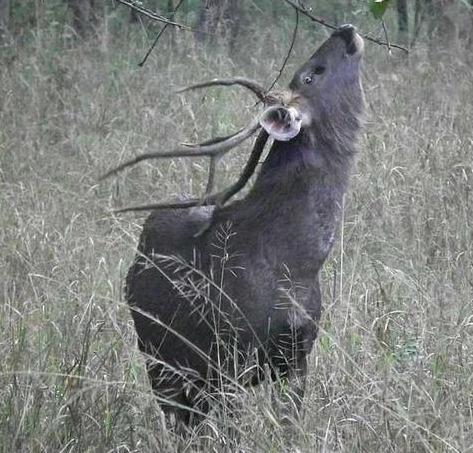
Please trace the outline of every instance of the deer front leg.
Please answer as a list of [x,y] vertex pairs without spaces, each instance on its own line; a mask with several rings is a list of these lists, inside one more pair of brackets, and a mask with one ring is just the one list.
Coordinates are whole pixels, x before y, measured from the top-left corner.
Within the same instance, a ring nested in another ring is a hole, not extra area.
[[281,412],[281,418],[284,425],[291,425],[298,422],[302,414],[303,402],[306,387],[307,375],[307,352],[299,350],[295,356],[290,358],[285,365],[279,367],[278,390],[276,397],[277,404],[280,408]]

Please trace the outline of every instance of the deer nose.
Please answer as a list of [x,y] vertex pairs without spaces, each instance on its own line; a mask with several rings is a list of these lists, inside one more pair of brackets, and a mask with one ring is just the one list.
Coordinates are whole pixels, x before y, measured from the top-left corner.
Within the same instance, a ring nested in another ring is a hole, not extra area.
[[343,39],[346,45],[347,49],[347,53],[351,54],[356,51],[356,46],[352,45],[356,34],[356,28],[350,24],[346,24],[339,27],[333,34],[334,36],[338,36]]
[[348,44],[352,41],[356,32],[356,28],[352,25],[350,24],[346,24],[341,26],[334,32],[334,35],[339,36]]

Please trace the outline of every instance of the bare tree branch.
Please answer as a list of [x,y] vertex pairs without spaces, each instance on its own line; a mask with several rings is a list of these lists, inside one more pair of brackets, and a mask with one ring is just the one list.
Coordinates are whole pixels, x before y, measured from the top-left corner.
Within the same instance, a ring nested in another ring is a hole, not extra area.
[[283,0],[304,15],[309,18],[313,21],[319,24],[331,29],[336,30],[338,27],[328,22],[324,19],[320,17],[312,15],[308,9],[301,3],[300,2],[296,3],[294,1],[290,0]]
[[165,23],[163,24],[171,25],[180,29],[184,30],[193,31],[193,29],[186,25],[178,23],[167,18],[139,5],[135,1],[131,0],[114,0],[119,3],[124,5],[141,14],[155,21]]
[[[336,30],[338,27],[328,22],[324,19],[320,17],[314,16],[306,7],[301,4],[297,4],[292,0],[283,0],[304,15],[314,22],[324,26],[331,29]],[[387,46],[391,48],[395,48],[403,51],[409,54],[409,50],[405,47],[395,44],[385,42],[360,33],[360,35],[366,40],[383,46]]]
[[382,22],[382,26],[386,41],[389,54],[391,54],[391,48],[392,46],[390,42],[388,34],[386,25],[384,19]]
[[267,90],[267,92],[270,92],[277,82],[281,76],[292,53],[295,43],[297,36],[299,21],[299,10],[295,8],[294,7],[295,14],[296,12],[296,17],[295,24],[289,49],[277,76]]
[[[140,63],[138,63],[138,66],[141,67],[145,64],[149,56],[156,46],[159,40],[166,30],[170,24],[169,23],[165,23],[157,35],[153,43]],[[169,20],[173,20],[176,13],[179,9],[184,1],[185,0],[180,0],[179,2],[172,12],[170,16]]]

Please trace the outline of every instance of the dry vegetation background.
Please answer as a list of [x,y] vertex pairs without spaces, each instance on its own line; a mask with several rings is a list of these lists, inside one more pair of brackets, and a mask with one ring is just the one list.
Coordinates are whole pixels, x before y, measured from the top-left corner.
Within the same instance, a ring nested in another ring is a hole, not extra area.
[[[143,359],[137,349],[133,325],[123,298],[123,278],[132,259],[143,215],[133,214],[114,217],[111,207],[169,198],[183,192],[202,193],[206,180],[206,161],[177,160],[143,164],[100,185],[97,176],[124,159],[146,151],[168,148],[177,141],[195,141],[227,133],[245,124],[255,112],[253,99],[237,89],[215,89],[183,97],[172,94],[174,88],[214,76],[245,75],[269,83],[275,76],[289,44],[292,24],[284,22],[241,37],[242,51],[230,59],[223,48],[197,48],[186,33],[178,33],[175,48],[166,37],[143,69],[136,66],[150,42],[140,28],[112,34],[113,16],[96,39],[79,44],[63,40],[52,30],[37,30],[29,44],[0,50],[0,355],[0,445],[3,451],[126,452],[130,451],[359,452],[473,452],[473,263],[472,227],[473,79],[470,56],[460,49],[441,52],[440,44],[420,42],[409,58],[387,55],[386,49],[367,44],[364,81],[369,105],[367,126],[346,202],[344,222],[335,248],[323,271],[324,311],[320,335],[311,357],[310,376],[303,418],[290,440],[271,413],[271,401],[265,388],[248,389],[235,413],[209,417],[208,425],[182,445],[164,426],[145,374]],[[295,68],[309,56],[327,33],[323,28],[305,24],[280,85],[286,83]],[[223,186],[235,177],[249,150],[243,149],[225,159],[218,182]]]

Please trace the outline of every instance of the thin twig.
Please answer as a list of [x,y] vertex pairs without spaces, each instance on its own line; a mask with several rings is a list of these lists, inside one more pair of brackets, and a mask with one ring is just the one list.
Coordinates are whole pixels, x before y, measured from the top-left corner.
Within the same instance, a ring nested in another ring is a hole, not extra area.
[[161,22],[165,24],[171,25],[178,28],[183,30],[194,31],[193,28],[183,24],[178,23],[167,18],[139,5],[132,0],[116,0],[117,2],[122,4],[141,14],[155,21]]
[[388,49],[389,54],[391,54],[392,53],[391,46],[388,35],[387,29],[385,23],[384,19],[382,22],[382,26],[386,41]]
[[[339,29],[338,27],[328,22],[324,19],[320,17],[315,16],[308,11],[305,7],[297,4],[292,0],[283,0],[304,15],[313,21],[317,23],[333,30]],[[385,42],[368,36],[360,33],[360,37],[361,36],[368,41],[384,46],[388,46],[390,48],[395,48],[403,51],[409,54],[409,50],[405,47],[395,44]]]
[[[157,35],[153,43],[140,63],[138,63],[138,66],[141,67],[145,64],[149,56],[156,46],[159,40],[166,30],[170,24],[169,23],[165,23]],[[179,9],[184,1],[185,0],[180,0],[180,1],[174,9],[171,14],[169,20],[173,20],[176,13]]]
[[295,43],[297,36],[299,21],[299,10],[296,8],[294,8],[295,14],[296,12],[296,17],[295,24],[289,49],[277,76],[274,80],[269,87],[266,92],[269,93],[276,84],[280,78],[292,53]]
[[320,17],[314,15],[310,13],[304,5],[300,3],[298,4],[291,0],[283,0],[287,3],[313,21],[319,24],[331,29],[336,30],[338,27],[328,22],[324,19]]

